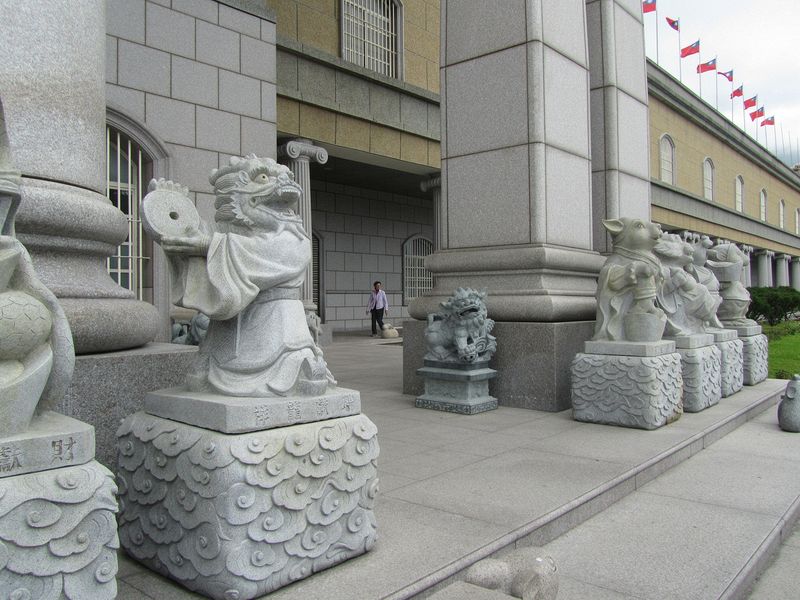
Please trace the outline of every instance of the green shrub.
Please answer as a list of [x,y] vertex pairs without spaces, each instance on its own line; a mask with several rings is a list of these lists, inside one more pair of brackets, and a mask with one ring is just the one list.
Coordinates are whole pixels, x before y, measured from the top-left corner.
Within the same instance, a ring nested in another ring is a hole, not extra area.
[[752,300],[747,314],[748,318],[760,321],[766,320],[770,325],[775,325],[792,317],[795,313],[800,311],[800,292],[789,287],[780,287],[776,288],[766,287],[754,287],[749,289]]

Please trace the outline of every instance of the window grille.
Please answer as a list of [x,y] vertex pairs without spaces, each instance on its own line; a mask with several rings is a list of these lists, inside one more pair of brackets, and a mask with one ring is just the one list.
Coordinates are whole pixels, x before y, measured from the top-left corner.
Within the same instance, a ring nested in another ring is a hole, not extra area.
[[763,188],[760,192],[760,218],[763,222],[767,220],[767,193]]
[[744,184],[742,176],[737,176],[735,182],[735,207],[737,211],[742,212],[743,210],[743,190]]
[[319,237],[312,233],[312,288],[312,299],[317,308],[315,313],[320,316],[322,314],[320,302],[320,242]]
[[400,9],[395,0],[342,0],[342,55],[345,60],[386,76],[395,78],[400,77]]
[[706,200],[713,201],[714,173],[714,167],[713,163],[710,159],[706,158],[703,163],[703,175],[704,197]]
[[665,182],[672,185],[675,185],[674,174],[674,145],[671,139],[668,135],[663,135],[660,141],[660,179]]
[[128,237],[118,248],[116,253],[107,259],[107,267],[110,275],[120,286],[133,291],[138,299],[143,299],[145,269],[149,259],[144,253],[144,234],[139,213],[139,206],[141,199],[143,176],[143,170],[149,161],[139,146],[127,136],[111,127],[107,127],[107,196],[114,206],[126,215],[128,222]]
[[433,275],[424,265],[425,257],[433,253],[433,243],[429,240],[420,236],[407,239],[402,248],[403,258],[403,285],[404,305],[408,305],[409,301],[422,295],[433,288]]

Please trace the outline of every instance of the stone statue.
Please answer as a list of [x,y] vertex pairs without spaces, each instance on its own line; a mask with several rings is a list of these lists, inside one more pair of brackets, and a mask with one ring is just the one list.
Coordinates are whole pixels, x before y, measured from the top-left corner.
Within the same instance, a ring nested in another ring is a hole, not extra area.
[[778,419],[780,428],[785,431],[790,432],[800,432],[800,375],[795,374],[788,384],[785,391],[778,408]]
[[196,313],[187,324],[185,321],[174,323],[172,327],[172,336],[171,343],[175,344],[190,345],[199,345],[205,337],[210,323],[208,316],[201,313]]
[[459,288],[447,301],[440,303],[441,312],[428,315],[428,324],[425,331],[425,338],[429,349],[424,360],[458,363],[473,363],[488,362],[497,350],[496,338],[490,334],[495,322],[487,317],[487,309],[485,303],[486,291],[477,291],[470,288]]
[[652,251],[662,234],[659,225],[637,219],[621,218],[604,220],[603,225],[612,236],[613,250],[600,271],[597,294],[597,317],[593,341],[625,341],[648,342],[660,340],[664,329],[665,314],[654,304],[661,278],[661,264]]
[[466,571],[465,580],[468,583],[507,594],[511,597],[527,600],[556,600],[559,586],[558,570],[552,557],[542,555],[542,549],[534,547],[525,547],[514,550],[500,558],[486,558],[476,563]]
[[750,294],[741,281],[744,268],[749,264],[749,258],[739,247],[732,243],[725,243],[716,246],[708,251],[709,266],[719,281],[722,301],[717,310],[717,315],[726,325],[734,327],[750,327],[757,326],[756,322],[746,316],[751,300]]
[[662,264],[663,283],[657,298],[659,307],[663,309],[667,317],[666,335],[673,336],[705,333],[708,326],[722,327],[716,316],[716,310],[719,303],[711,294],[689,271],[689,266],[694,264],[694,248],[677,234],[664,233],[654,248]]
[[693,252],[693,262],[687,266],[686,270],[697,282],[705,286],[719,306],[722,300],[719,292],[720,284],[713,271],[708,264],[708,251],[714,245],[709,236],[685,232],[684,237],[688,243],[692,246]]
[[147,230],[166,252],[170,269],[174,304],[200,311],[210,318],[207,336],[200,346],[197,359],[187,375],[187,387],[192,392],[207,392],[236,397],[261,397],[323,394],[329,384],[335,384],[318,347],[310,334],[300,294],[306,268],[311,259],[311,242],[295,210],[302,192],[288,168],[270,159],[252,156],[231,157],[229,165],[213,171],[209,179],[216,193],[216,232],[203,222],[182,186],[163,180],[150,182],[150,191],[142,203],[143,222]]

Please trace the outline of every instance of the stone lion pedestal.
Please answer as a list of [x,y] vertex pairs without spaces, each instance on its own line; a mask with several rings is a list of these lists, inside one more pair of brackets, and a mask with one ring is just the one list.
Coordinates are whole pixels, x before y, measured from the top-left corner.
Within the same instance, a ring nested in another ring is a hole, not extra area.
[[585,341],[585,352],[576,354],[571,366],[573,418],[580,421],[652,430],[674,421],[680,417],[683,411],[682,397],[683,379],[680,354],[676,350],[674,341],[663,341],[655,342]]
[[714,344],[715,340],[713,334],[693,334],[689,335],[676,336],[673,340],[681,359],[681,363],[683,383],[683,408],[685,412],[698,412],[718,403],[722,397],[721,370],[721,350]]
[[736,331],[731,329],[714,329],[709,331],[714,337],[714,342],[721,354],[721,394],[723,398],[728,397],[742,389],[744,369],[743,356],[743,342],[739,339]]
[[489,395],[488,382],[497,375],[497,371],[488,367],[488,362],[462,364],[441,362],[426,359],[423,367],[416,372],[425,378],[425,393],[416,398],[415,405],[420,408],[425,408],[470,415],[496,409],[498,405],[497,399]]

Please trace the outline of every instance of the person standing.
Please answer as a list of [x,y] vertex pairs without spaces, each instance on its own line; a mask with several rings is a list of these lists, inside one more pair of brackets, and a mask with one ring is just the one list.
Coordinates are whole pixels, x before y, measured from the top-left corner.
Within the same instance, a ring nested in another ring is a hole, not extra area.
[[[387,297],[383,289],[380,281],[375,281],[371,293],[366,313],[371,313],[371,318],[372,336],[375,337],[379,335],[379,332],[383,330],[383,318],[384,314],[388,314],[389,307]],[[376,324],[380,328],[376,330]]]

